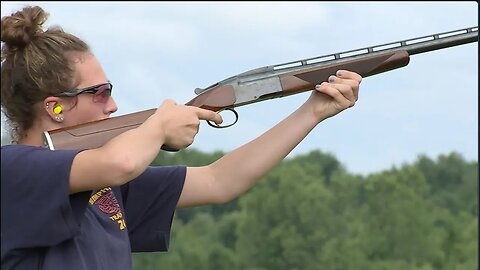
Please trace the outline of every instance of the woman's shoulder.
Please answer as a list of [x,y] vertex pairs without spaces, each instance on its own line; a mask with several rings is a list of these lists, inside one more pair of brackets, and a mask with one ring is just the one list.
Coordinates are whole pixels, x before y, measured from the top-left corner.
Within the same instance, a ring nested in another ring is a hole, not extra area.
[[6,157],[15,156],[25,154],[32,151],[48,151],[49,149],[45,147],[33,146],[29,145],[15,144],[8,144],[10,145],[5,145],[1,146],[1,149],[2,159]]
[[1,157],[2,183],[4,182],[3,178],[20,182],[31,177],[47,177],[54,178],[63,173],[68,173],[73,162],[73,160],[78,151],[66,150],[51,150],[45,147],[15,144],[7,145],[1,147]]
[[5,145],[1,147],[1,160],[2,166],[9,164],[41,165],[47,162],[53,162],[57,164],[61,160],[66,160],[71,162],[73,158],[80,150],[50,150],[48,147],[17,144],[13,144],[9,145]]
[[1,160],[2,170],[9,168],[12,166],[15,167],[15,165],[20,164],[30,163],[30,156],[38,156],[40,160],[42,155],[33,154],[37,152],[46,150],[47,148],[34,146],[17,144],[12,144],[10,145],[5,145],[1,146]]

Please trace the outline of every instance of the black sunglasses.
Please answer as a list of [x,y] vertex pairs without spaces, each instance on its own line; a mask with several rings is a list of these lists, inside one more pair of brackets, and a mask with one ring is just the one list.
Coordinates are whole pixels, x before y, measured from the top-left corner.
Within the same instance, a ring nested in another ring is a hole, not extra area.
[[76,89],[69,91],[59,93],[54,96],[59,97],[74,97],[81,94],[86,93],[94,94],[93,98],[93,102],[98,103],[106,103],[111,95],[111,94],[113,87],[112,83],[108,82],[84,88],[80,89]]

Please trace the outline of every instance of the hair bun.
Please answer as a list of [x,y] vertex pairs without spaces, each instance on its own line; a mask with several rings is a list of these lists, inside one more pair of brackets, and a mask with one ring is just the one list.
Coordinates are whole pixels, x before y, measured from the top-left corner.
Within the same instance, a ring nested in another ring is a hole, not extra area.
[[48,19],[48,14],[41,7],[35,6],[29,6],[9,16],[6,16],[1,19],[1,41],[6,43],[8,46],[24,47],[32,41],[38,33],[43,33],[42,25]]

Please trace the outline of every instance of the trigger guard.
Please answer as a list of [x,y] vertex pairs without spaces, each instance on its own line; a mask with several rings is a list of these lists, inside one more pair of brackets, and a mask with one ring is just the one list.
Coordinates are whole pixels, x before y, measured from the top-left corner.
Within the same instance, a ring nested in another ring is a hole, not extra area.
[[211,127],[218,128],[225,128],[233,126],[238,120],[238,114],[234,109],[230,108],[226,108],[218,111],[216,112],[219,113],[223,111],[223,110],[227,110],[233,112],[236,118],[234,122],[228,125],[222,126],[223,125],[218,125],[213,122],[209,120],[207,120],[207,122]]

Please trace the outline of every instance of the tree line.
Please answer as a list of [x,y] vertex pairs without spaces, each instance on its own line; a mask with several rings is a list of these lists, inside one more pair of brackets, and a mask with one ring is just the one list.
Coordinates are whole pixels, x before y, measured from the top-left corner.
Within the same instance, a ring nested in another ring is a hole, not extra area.
[[[177,210],[174,218],[169,252],[137,253],[133,255],[134,269],[178,269],[201,270],[224,269],[233,270],[240,269],[261,270],[274,269],[381,270],[457,270],[478,269],[478,161],[467,161],[459,154],[454,152],[438,156],[434,159],[420,154],[414,162],[367,175],[350,174],[333,155],[316,150],[309,153],[286,159],[244,195],[226,204]],[[161,152],[151,165],[177,165],[200,166],[210,163],[222,156],[223,152],[203,153],[194,149],[188,149],[175,153]]]

